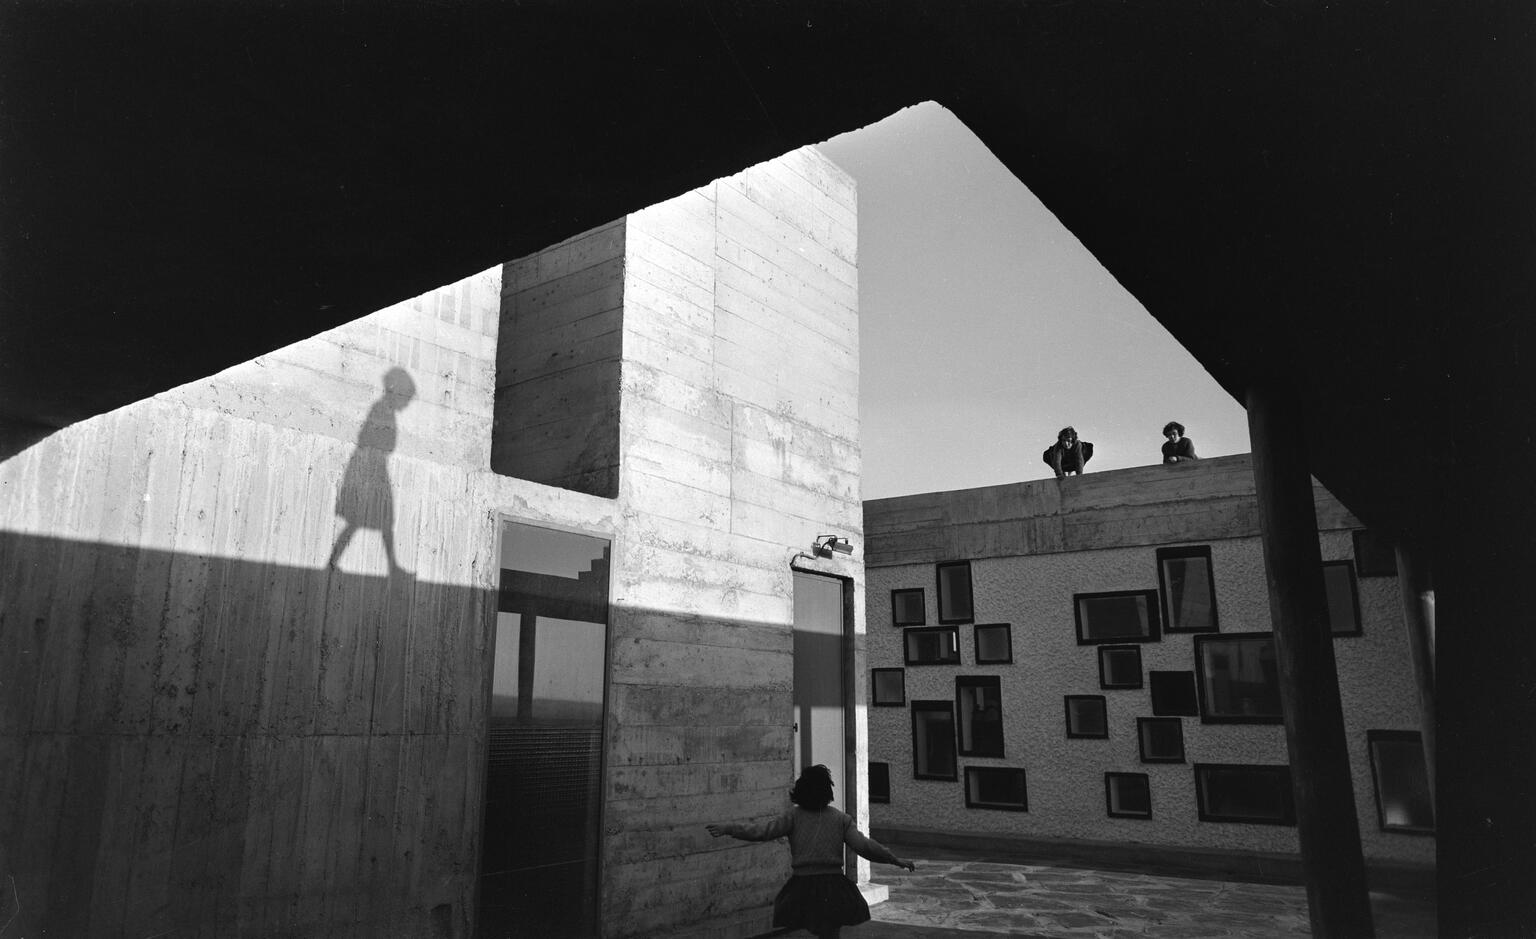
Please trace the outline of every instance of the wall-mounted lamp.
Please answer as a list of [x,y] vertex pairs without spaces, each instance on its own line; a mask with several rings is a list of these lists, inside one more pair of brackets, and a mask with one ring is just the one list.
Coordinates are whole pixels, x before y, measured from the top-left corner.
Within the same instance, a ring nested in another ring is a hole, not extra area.
[[813,554],[817,557],[831,557],[834,553],[846,555],[852,555],[853,548],[849,540],[845,537],[829,534],[817,536],[813,548]]

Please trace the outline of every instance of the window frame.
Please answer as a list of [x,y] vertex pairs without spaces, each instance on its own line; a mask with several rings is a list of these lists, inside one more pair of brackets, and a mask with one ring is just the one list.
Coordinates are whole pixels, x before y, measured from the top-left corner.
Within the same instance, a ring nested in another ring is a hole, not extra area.
[[[1005,754],[1005,743],[1001,697],[1001,677],[994,675],[959,675],[954,678],[955,693],[956,746],[958,755],[962,757],[983,758],[1003,758]],[[974,732],[972,728],[972,748],[965,748],[966,710],[963,706],[962,692],[966,688],[977,688],[993,692],[997,696],[998,716],[998,736],[995,752],[988,749],[978,749],[975,745]]]
[[[966,808],[971,809],[1028,812],[1028,803],[1027,774],[1023,767],[1001,767],[965,766],[962,781]],[[973,800],[971,792],[971,782],[973,775],[977,778],[987,774],[1016,776],[1021,785],[1022,801],[1017,803],[984,802]]]
[[1385,742],[1398,743],[1411,743],[1418,748],[1423,756],[1423,742],[1421,733],[1417,731],[1393,730],[1367,730],[1367,756],[1372,775],[1373,795],[1376,807],[1379,830],[1385,833],[1413,835],[1436,835],[1433,799],[1430,803],[1431,821],[1430,826],[1388,824],[1382,797],[1381,777],[1377,757],[1377,744]]
[[[931,627],[908,627],[903,630],[903,642],[904,666],[911,667],[957,665],[961,664],[961,655],[959,647],[957,626],[933,626]],[[929,634],[947,634],[952,638],[953,656],[931,660],[914,660],[911,656],[911,636],[916,633]]]
[[[937,616],[937,620],[940,625],[957,625],[975,622],[975,607],[974,584],[972,576],[970,560],[939,562],[935,564]],[[965,571],[966,590],[969,596],[969,609],[963,617],[945,617],[945,602],[946,596],[944,574],[945,569],[962,567]]]
[[[1296,818],[1290,770],[1288,764],[1252,764],[1194,763],[1192,769],[1194,774],[1198,817],[1201,822],[1273,825],[1291,827],[1296,826]],[[1280,813],[1277,817],[1265,816],[1239,816],[1215,815],[1208,811],[1206,774],[1213,771],[1246,773],[1254,775],[1271,775],[1279,779],[1282,804]]]
[[[1100,688],[1106,690],[1122,690],[1143,689],[1145,682],[1143,664],[1140,644],[1107,645],[1098,645],[1098,656]],[[1106,653],[1126,653],[1135,654],[1136,678],[1134,683],[1123,682],[1111,684],[1106,666]]]
[[[1325,597],[1330,614],[1329,626],[1331,635],[1335,637],[1355,637],[1363,635],[1363,627],[1358,582],[1355,563],[1347,559],[1324,561],[1322,565],[1325,590]],[[1328,568],[1343,568],[1348,572],[1347,582],[1350,595],[1350,605],[1353,617],[1353,630],[1340,630],[1336,628],[1331,615],[1333,606],[1328,595],[1328,583],[1327,572]]]
[[[1194,670],[1147,670],[1147,677],[1150,702],[1153,715],[1163,717],[1201,717],[1198,679]],[[1185,676],[1190,707],[1186,710],[1172,710],[1167,708],[1168,702],[1164,698],[1163,707],[1159,707],[1159,683],[1166,689],[1171,679],[1164,677],[1160,683],[1159,676]]]
[[[899,588],[890,590],[891,596],[892,626],[899,627],[922,626],[926,625],[926,600],[924,587]],[[918,617],[915,621],[905,622],[900,618],[898,596],[917,594]]]
[[[1149,774],[1142,772],[1127,772],[1110,771],[1104,773],[1106,816],[1112,818],[1147,820],[1152,818],[1150,783]],[[1139,779],[1145,788],[1146,794],[1147,810],[1143,813],[1138,812],[1116,811],[1114,807],[1114,792],[1113,781],[1121,779]]]
[[[906,703],[905,688],[905,669],[900,667],[879,667],[870,669],[870,705],[874,707],[905,707]],[[900,699],[896,701],[882,700],[879,694],[877,676],[883,673],[896,673],[901,680]]]
[[[1160,600],[1156,589],[1073,593],[1073,610],[1078,645],[1120,644],[1157,642],[1161,640],[1160,613]],[[1146,602],[1147,616],[1147,632],[1139,636],[1113,636],[1098,638],[1085,638],[1082,610],[1082,601],[1133,596],[1142,598]]]
[[[1109,732],[1106,695],[1063,695],[1066,739],[1109,739]],[[1075,732],[1073,728],[1073,716],[1072,703],[1075,700],[1095,701],[1098,705],[1103,719],[1103,733],[1093,733]]]
[[[1219,632],[1219,617],[1211,549],[1209,545],[1184,546],[1160,548],[1156,549],[1156,558],[1159,588],[1158,593],[1162,616],[1162,632],[1167,633],[1202,633]],[[1173,617],[1168,579],[1164,565],[1165,560],[1203,558],[1206,565],[1207,580],[1210,590],[1210,625],[1195,627],[1176,626]]]
[[[1186,751],[1183,730],[1183,720],[1178,717],[1137,717],[1137,736],[1140,761],[1147,764],[1182,764],[1186,762]],[[1149,755],[1148,738],[1148,728],[1173,726],[1178,736],[1177,756],[1161,756]]]
[[[956,781],[959,777],[958,769],[959,765],[956,750],[957,737],[953,700],[913,700],[910,704],[912,727],[912,755],[913,779],[921,780]],[[919,770],[919,757],[918,736],[919,715],[925,713],[942,713],[949,718],[950,754],[953,761],[954,770],[947,775],[938,773],[924,773]]]
[[[988,623],[986,624],[975,624],[973,631],[973,657],[976,665],[989,664],[1013,664],[1014,660],[1011,632],[1011,623]],[[983,659],[980,653],[981,647],[980,634],[983,629],[990,630],[1001,629],[1006,639],[1007,652],[1005,658],[989,658]]]
[[1278,680],[1278,659],[1274,693],[1279,708],[1274,713],[1238,714],[1213,711],[1207,687],[1206,662],[1204,651],[1209,646],[1219,644],[1267,641],[1273,646],[1275,635],[1271,632],[1201,634],[1194,637],[1194,652],[1197,689],[1201,724],[1284,724],[1283,702],[1280,698],[1280,684]]

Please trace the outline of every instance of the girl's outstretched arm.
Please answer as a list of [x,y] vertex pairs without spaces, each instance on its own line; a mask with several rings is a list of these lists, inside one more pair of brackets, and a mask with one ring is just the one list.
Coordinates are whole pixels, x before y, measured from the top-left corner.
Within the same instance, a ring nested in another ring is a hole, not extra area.
[[900,858],[878,842],[862,834],[850,821],[845,833],[844,842],[861,856],[873,862],[883,863],[915,871],[915,863]]
[[712,837],[730,836],[744,841],[770,841],[788,834],[790,826],[790,817],[787,812],[775,818],[761,823],[715,823],[705,826]]

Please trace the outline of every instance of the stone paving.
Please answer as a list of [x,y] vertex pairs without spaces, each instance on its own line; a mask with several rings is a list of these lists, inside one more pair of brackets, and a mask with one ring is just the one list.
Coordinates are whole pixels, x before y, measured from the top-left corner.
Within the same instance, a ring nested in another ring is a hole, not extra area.
[[[872,922],[844,932],[845,939],[977,939],[976,933],[1057,939],[1128,939],[1135,937],[1168,937],[1172,939],[1259,939],[1310,935],[1305,889],[1301,886],[1239,882],[1135,872],[1118,872],[948,857],[924,857],[920,849],[909,854],[918,865],[915,874],[880,866],[875,880],[890,887],[890,899],[872,907]],[[1429,898],[1372,892],[1372,904],[1377,936],[1383,939],[1432,939],[1435,935],[1435,906]]]

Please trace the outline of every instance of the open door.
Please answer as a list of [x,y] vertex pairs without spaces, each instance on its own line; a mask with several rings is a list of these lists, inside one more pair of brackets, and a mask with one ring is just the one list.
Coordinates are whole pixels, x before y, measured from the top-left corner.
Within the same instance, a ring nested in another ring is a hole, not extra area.
[[848,788],[856,774],[851,771],[850,758],[853,752],[851,714],[851,619],[845,595],[846,581],[837,578],[798,571],[794,572],[794,765],[796,776],[806,767],[820,763],[830,768],[834,784],[834,805],[846,812],[852,795]]

